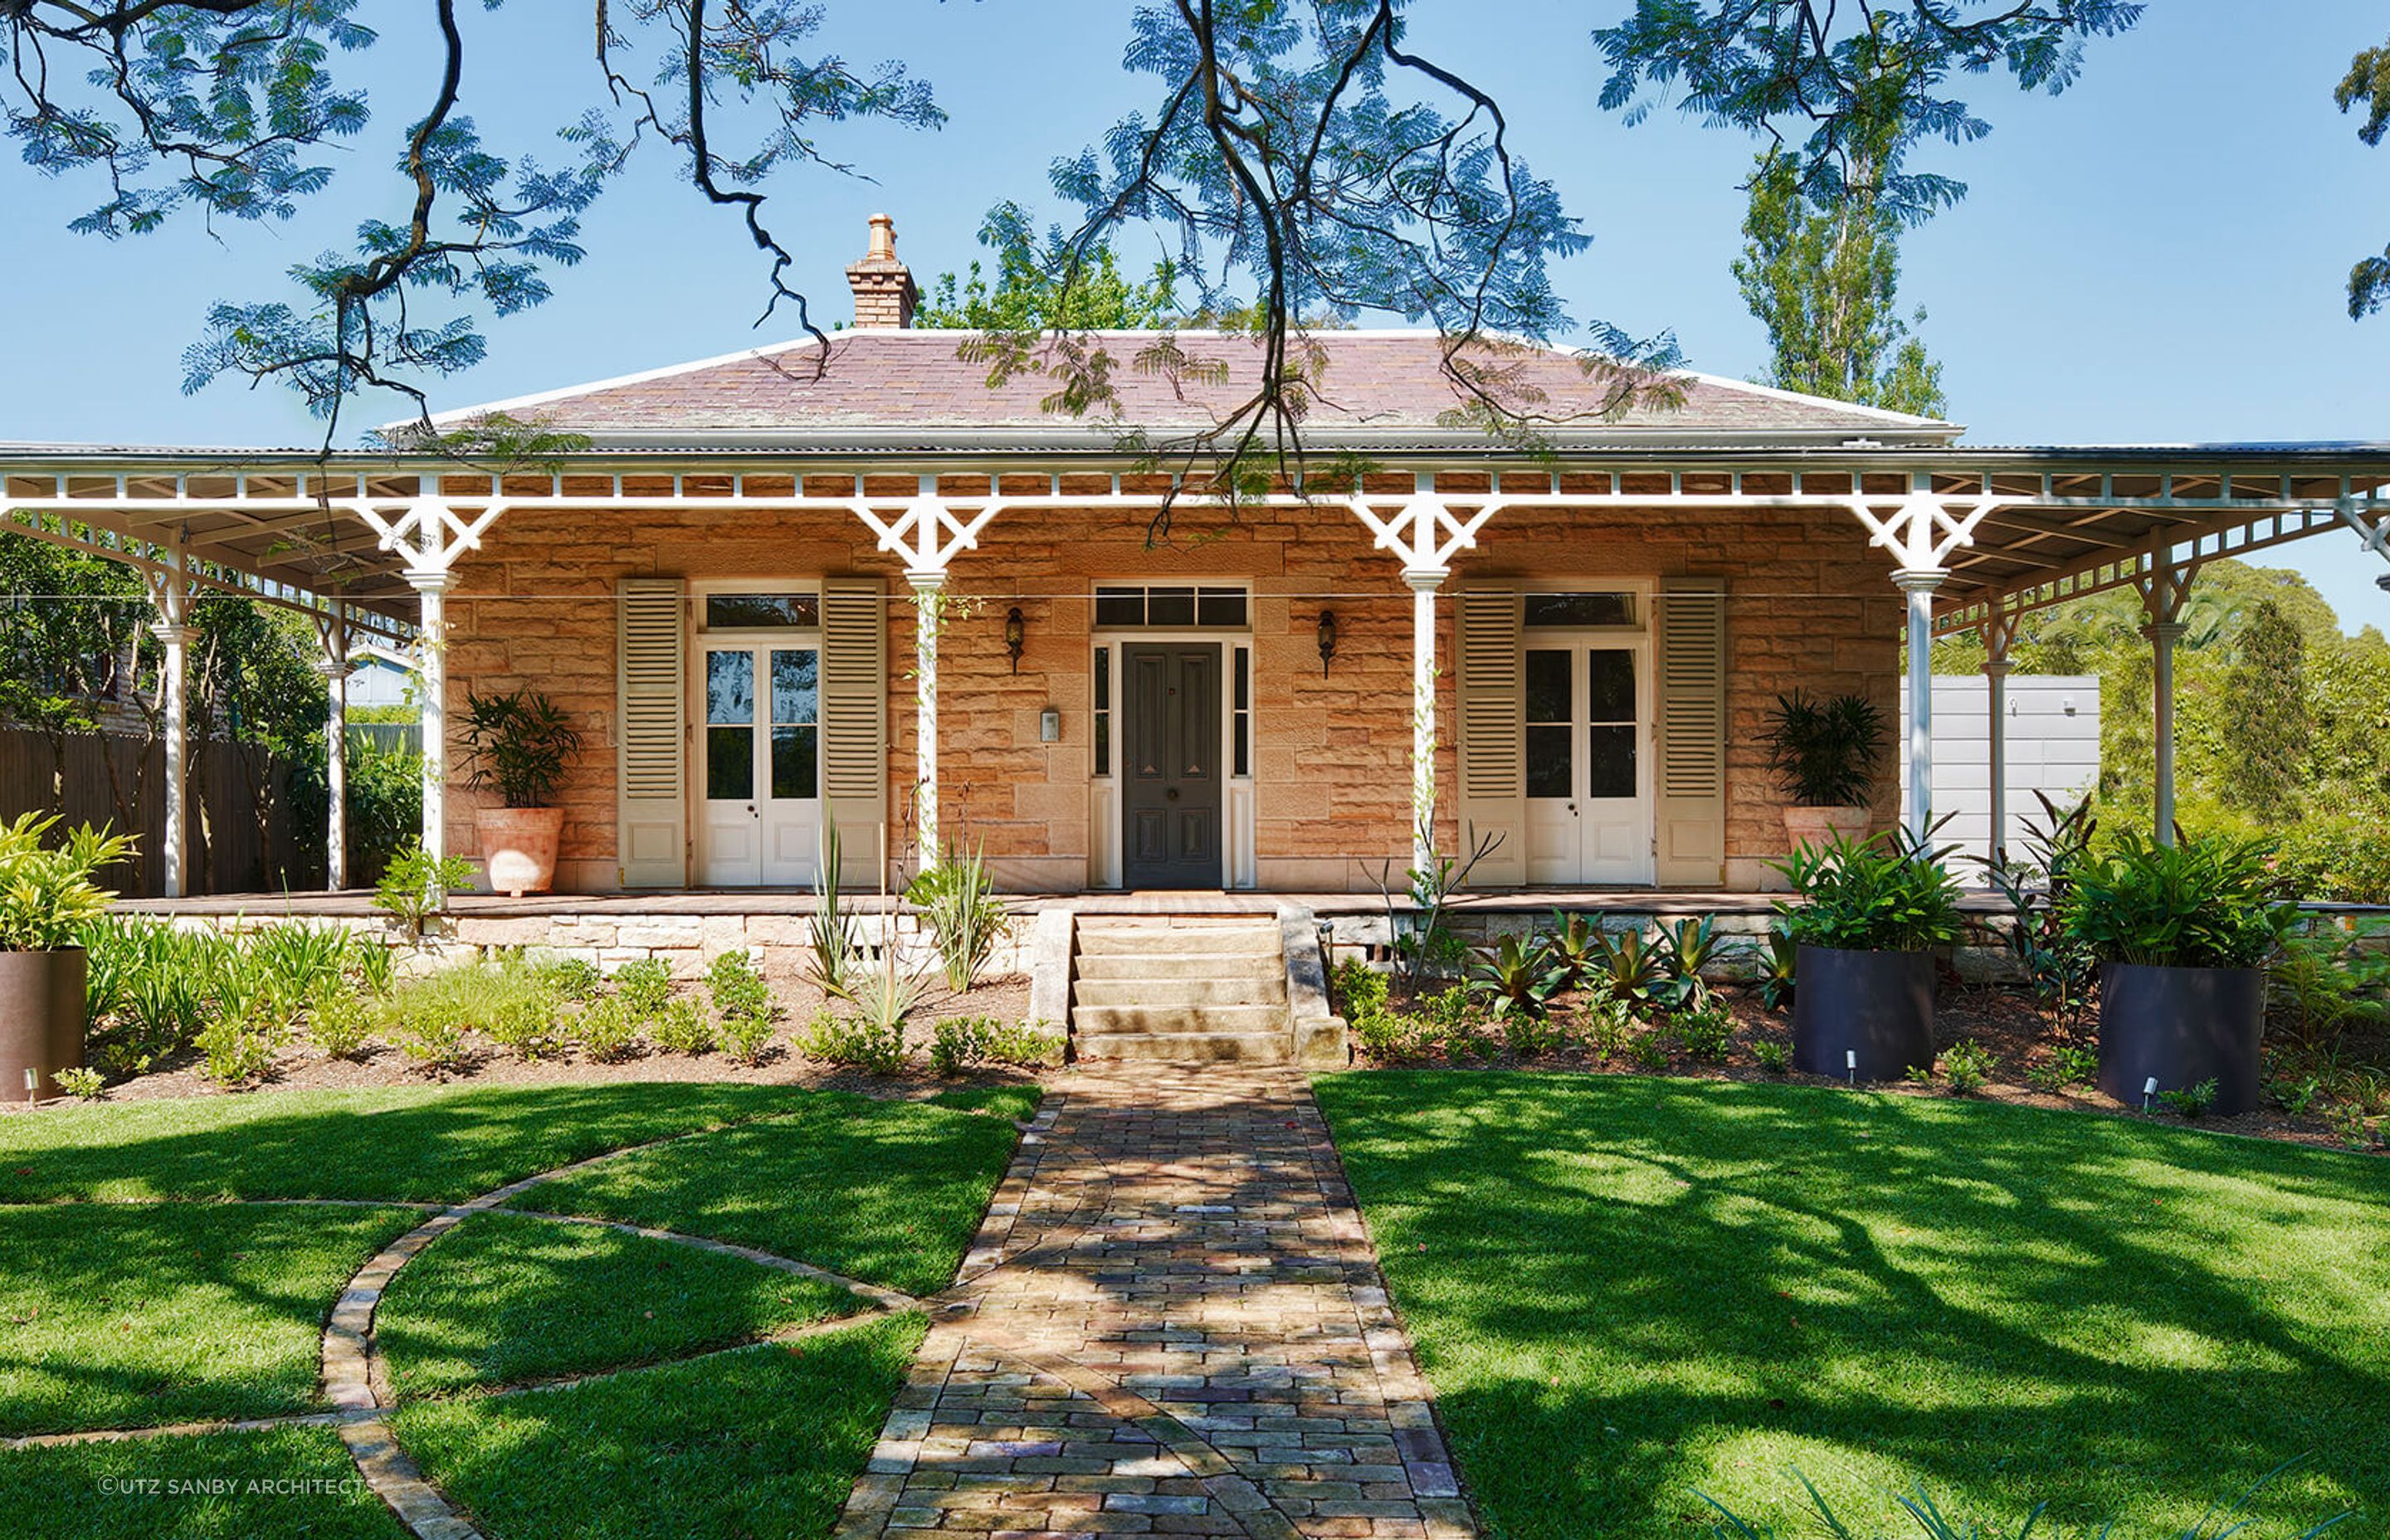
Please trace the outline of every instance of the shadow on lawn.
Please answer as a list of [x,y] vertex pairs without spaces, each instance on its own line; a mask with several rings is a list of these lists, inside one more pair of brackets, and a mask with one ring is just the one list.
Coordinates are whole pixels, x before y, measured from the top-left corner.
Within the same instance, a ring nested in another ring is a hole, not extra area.
[[1683,1534],[1703,1489],[1779,1503],[1799,1495],[1789,1465],[1877,1499],[1921,1480],[1953,1508],[2012,1528],[2044,1497],[2060,1519],[2186,1524],[2214,1497],[2236,1495],[2281,1459],[2313,1451],[2312,1469],[2279,1482],[2266,1511],[2314,1520],[2347,1505],[2389,1511],[2390,1167],[2351,1157],[2032,1110],[1793,1088],[1627,1079],[1382,1073],[1337,1077],[1319,1091],[1466,1469],[1495,1524],[1511,1537]]

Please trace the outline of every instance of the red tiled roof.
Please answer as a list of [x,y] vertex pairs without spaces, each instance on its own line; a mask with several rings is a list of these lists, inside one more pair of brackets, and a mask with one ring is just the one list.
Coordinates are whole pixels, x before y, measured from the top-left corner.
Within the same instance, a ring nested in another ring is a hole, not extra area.
[[[987,365],[957,356],[971,332],[873,329],[833,333],[825,353],[811,340],[440,414],[446,425],[499,411],[590,435],[598,444],[696,443],[725,435],[754,440],[842,430],[917,430],[927,440],[942,430],[1023,437],[1106,429],[1113,419],[1043,410],[1058,385],[1052,374],[1026,373],[991,389]],[[1613,421],[1598,417],[1605,384],[1566,352],[1505,345],[1467,355],[1501,377],[1506,393],[1523,387],[1541,395],[1533,410],[1564,429],[1632,440],[1655,434],[1795,440],[1868,436],[1947,442],[1958,430],[1940,422],[1695,375],[1684,377],[1685,399],[1677,410],[1642,406]],[[1317,333],[1326,358],[1307,430],[1327,437],[1394,437],[1439,428],[1461,399],[1440,367],[1442,342],[1433,332]],[[1106,334],[1123,426],[1178,431],[1208,426],[1245,399],[1258,372],[1258,346],[1245,336],[1185,332],[1178,344],[1191,358],[1226,362],[1229,380],[1214,385],[1137,367],[1134,360],[1154,334]]]

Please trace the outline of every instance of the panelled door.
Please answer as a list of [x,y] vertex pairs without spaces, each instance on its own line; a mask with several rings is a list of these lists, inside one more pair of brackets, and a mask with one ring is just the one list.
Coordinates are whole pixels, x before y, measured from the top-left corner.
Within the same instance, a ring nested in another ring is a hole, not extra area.
[[1650,792],[1648,683],[1643,642],[1609,640],[1539,645],[1531,633],[1523,653],[1528,882],[1539,884],[1647,884],[1653,879]]
[[1219,888],[1222,884],[1221,648],[1217,644],[1130,643],[1122,647],[1124,883],[1128,888]]
[[712,645],[703,648],[702,801],[700,881],[707,886],[795,886],[810,884],[816,877],[821,815],[818,731],[819,651],[811,646]]

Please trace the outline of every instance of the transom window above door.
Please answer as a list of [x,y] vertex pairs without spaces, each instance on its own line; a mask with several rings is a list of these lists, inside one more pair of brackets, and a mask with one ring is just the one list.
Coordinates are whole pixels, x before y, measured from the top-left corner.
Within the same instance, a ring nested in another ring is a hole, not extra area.
[[703,595],[703,623],[706,630],[762,630],[818,629],[820,622],[820,596],[812,592],[713,592]]
[[1221,585],[1164,584],[1099,584],[1095,591],[1095,625],[1100,628],[1241,628],[1249,623],[1249,597],[1245,588]]
[[1638,627],[1640,622],[1637,594],[1630,591],[1571,591],[1567,592],[1529,592],[1523,596],[1523,622],[1525,627]]

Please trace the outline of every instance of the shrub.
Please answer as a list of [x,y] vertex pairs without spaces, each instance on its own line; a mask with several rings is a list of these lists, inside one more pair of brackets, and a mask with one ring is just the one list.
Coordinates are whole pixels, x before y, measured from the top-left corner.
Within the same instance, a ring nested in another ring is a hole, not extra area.
[[2299,916],[2296,905],[2275,897],[2277,879],[2268,863],[2271,844],[2225,836],[2184,837],[2170,847],[2127,828],[2106,855],[2086,862],[2063,909],[2066,932],[2104,961],[2173,967],[2244,968],[2261,966]]
[[104,912],[115,894],[99,888],[93,879],[96,872],[129,858],[135,846],[131,836],[110,836],[83,825],[71,831],[60,844],[46,847],[43,841],[59,818],[29,812],[0,827],[0,951],[51,951],[75,945],[84,928]]
[[461,724],[467,784],[476,789],[497,791],[507,808],[548,807],[581,744],[581,735],[553,700],[541,693],[519,690],[486,696],[469,692]]
[[229,1088],[247,1085],[263,1078],[272,1067],[274,1057],[281,1042],[281,1028],[276,1021],[229,1010],[212,1020],[199,1033],[196,1043],[203,1057],[202,1074],[212,1082]]
[[454,1016],[439,1010],[401,1007],[386,1022],[386,1031],[406,1056],[428,1072],[435,1073],[462,1069],[470,1059],[466,1045],[466,1027]]
[[1626,1003],[1612,995],[1606,979],[1595,974],[1579,1002],[1579,1018],[1597,1054],[1605,1059],[1616,1058],[1623,1052],[1635,1017]]
[[726,1050],[743,1063],[752,1067],[761,1062],[774,1034],[774,1020],[770,1015],[737,1015],[719,1018],[719,1032]]
[[1798,944],[1863,951],[1916,952],[1956,943],[1962,931],[1956,882],[1944,863],[1950,850],[1931,848],[1923,839],[1903,830],[1857,841],[1837,834],[1823,846],[1805,846],[1773,866],[1788,879],[1803,902],[1779,905],[1780,926]]
[[932,1068],[942,1076],[954,1076],[983,1064],[1042,1067],[1060,1064],[1065,1040],[1060,1034],[1040,1032],[1035,1025],[1027,1022],[1007,1026],[989,1017],[946,1019],[935,1023],[929,1056]]
[[1627,1047],[1628,1056],[1637,1066],[1648,1072],[1658,1072],[1668,1069],[1672,1062],[1666,1034],[1655,1030],[1634,1036]]
[[1385,1011],[1390,990],[1390,979],[1358,958],[1347,957],[1336,965],[1330,975],[1336,999],[1348,1023],[1357,1023],[1362,1017]]
[[602,989],[602,978],[597,967],[585,959],[574,957],[558,957],[541,963],[536,969],[542,983],[560,1000],[573,1004],[586,1004],[598,997]]
[[1942,1076],[1951,1091],[1960,1095],[1967,1095],[1980,1089],[1988,1083],[1997,1064],[1996,1057],[1977,1042],[1966,1040],[1954,1045],[1943,1053],[1939,1066]]
[[1770,1074],[1781,1075],[1789,1072],[1792,1057],[1790,1047],[1784,1043],[1771,1039],[1764,1039],[1754,1043],[1753,1049],[1754,1059],[1760,1069]]
[[615,995],[635,1025],[644,1025],[656,1020],[671,998],[672,978],[668,962],[649,956],[623,964],[614,975]]
[[1734,1031],[1733,1018],[1723,1007],[1709,1006],[1697,1008],[1679,1009],[1670,1016],[1670,1028],[1677,1041],[1690,1059],[1712,1061],[1722,1060],[1727,1057]]
[[1497,1017],[1503,1032],[1504,1042],[1512,1054],[1522,1059],[1531,1059],[1557,1051],[1565,1045],[1565,1033],[1561,1024],[1543,1012],[1513,1011]]
[[1763,742],[1768,752],[1770,767],[1794,803],[1806,806],[1852,806],[1864,804],[1884,753],[1885,734],[1882,711],[1862,696],[1848,694],[1818,699],[1798,689],[1778,698],[1763,726]]
[[2203,1117],[2212,1107],[2218,1094],[2218,1081],[2211,1078],[2191,1086],[2157,1092],[2157,1101],[2188,1120],[2196,1120]]
[[2094,1082],[2098,1072],[2097,1049],[2080,1046],[2061,1044],[2050,1046],[2042,1061],[2029,1068],[2025,1077],[2028,1084],[2048,1091],[2060,1092]]
[[2334,1109],[2327,1117],[2335,1136],[2345,1148],[2359,1151],[2370,1149],[2377,1140],[2377,1133],[2369,1126],[2364,1110],[2352,1105]]
[[129,1075],[146,1072],[155,1063],[189,1046],[210,1016],[210,986],[217,971],[216,954],[229,943],[211,931],[181,930],[161,922],[107,915],[84,926],[81,933],[87,954],[87,1006],[91,1021],[90,1042],[95,1058],[116,1072]]
[[2276,860],[2278,871],[2289,891],[2308,900],[2366,904],[2390,904],[2390,841],[2383,839],[2379,815],[2356,815],[2334,817],[2306,815],[2281,831]]
[[563,1030],[559,1000],[549,993],[545,976],[534,972],[532,987],[510,995],[492,1011],[484,1033],[524,1061],[535,1061],[558,1052],[562,1045]]
[[613,1063],[632,1056],[637,1045],[642,1020],[635,1014],[626,995],[618,994],[596,1002],[582,1012],[574,1025],[575,1033],[585,1053],[594,1061]]
[[105,1094],[105,1079],[98,1071],[86,1067],[71,1067],[58,1070],[53,1077],[61,1090],[80,1100],[96,1101]]
[[541,971],[516,958],[495,963],[473,960],[452,964],[402,982],[381,1007],[386,1023],[396,1029],[402,1021],[440,1018],[462,1030],[474,1030],[495,1036],[500,1014],[511,1002],[530,994],[549,997]]
[[1009,920],[1008,911],[996,896],[981,853],[974,853],[942,858],[920,872],[906,889],[906,900],[919,909],[933,933],[948,987],[958,994],[970,989]]
[[1396,1063],[1421,1057],[1425,1047],[1418,1022],[1401,1014],[1380,1009],[1362,1016],[1346,1018],[1361,1051],[1374,1062],[1384,1064]]
[[355,1059],[372,1035],[373,1011],[364,997],[344,987],[335,986],[315,996],[308,1014],[308,1035],[313,1045],[330,1059]]
[[749,954],[743,950],[722,953],[711,964],[706,980],[708,992],[723,1037],[730,1051],[750,1066],[758,1063],[771,1037],[777,1008],[769,987]]
[[2280,1030],[2306,1048],[2330,1049],[2349,1026],[2361,1022],[2378,1023],[2390,1016],[2390,956],[2370,954],[2359,943],[2376,939],[2382,933],[2377,926],[2356,934],[2288,935],[2268,974],[2270,1027]]
[[658,1046],[665,1051],[689,1057],[697,1057],[712,1051],[717,1043],[713,1023],[693,1000],[681,998],[671,1000],[653,1021],[651,1031]]
[[873,1020],[835,1018],[826,1009],[817,1014],[797,1046],[806,1058],[830,1063],[858,1067],[876,1073],[892,1073],[903,1068],[909,1056],[900,1021],[893,1028]]
[[421,938],[427,918],[444,911],[448,892],[469,888],[473,880],[471,864],[461,857],[432,858],[417,841],[399,851],[391,859],[378,884],[371,905],[398,918],[411,937]]

